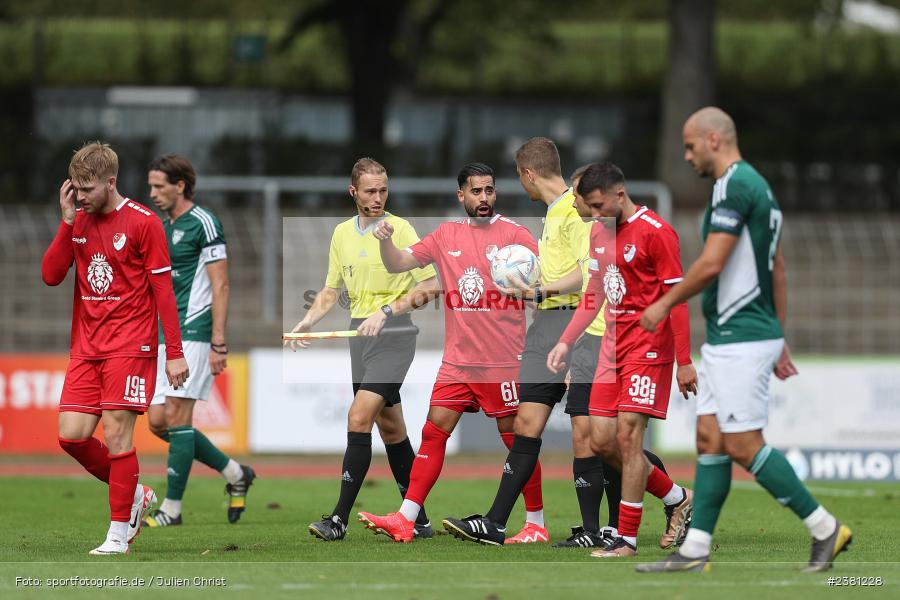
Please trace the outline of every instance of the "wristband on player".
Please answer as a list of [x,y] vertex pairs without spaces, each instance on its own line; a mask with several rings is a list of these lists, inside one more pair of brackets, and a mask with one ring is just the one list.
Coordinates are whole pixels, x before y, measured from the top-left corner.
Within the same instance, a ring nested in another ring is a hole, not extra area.
[[390,306],[386,304],[381,307],[381,311],[388,317],[386,318],[392,318],[394,315],[394,313]]
[[223,355],[227,355],[228,351],[227,344],[224,343],[220,344],[211,344],[211,348],[215,353]]
[[534,287],[534,303],[538,304],[542,303],[544,299],[544,296],[542,288],[540,284],[539,284]]

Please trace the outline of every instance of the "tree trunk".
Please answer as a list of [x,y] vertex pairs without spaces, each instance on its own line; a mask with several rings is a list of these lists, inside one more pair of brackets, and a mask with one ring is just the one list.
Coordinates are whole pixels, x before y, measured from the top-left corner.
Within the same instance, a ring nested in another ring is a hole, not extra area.
[[353,0],[343,11],[341,17],[342,30],[346,39],[351,80],[351,99],[353,119],[354,141],[367,148],[378,147],[382,144],[387,107],[397,68],[397,61],[393,49],[400,20],[407,7],[407,1],[381,2],[377,0]]
[[673,192],[676,208],[699,207],[706,203],[710,189],[709,182],[700,179],[683,158],[682,126],[687,117],[698,109],[711,104],[714,98],[715,63],[714,28],[715,4],[714,0],[669,0],[669,63],[662,94],[660,143],[658,151],[657,173],[659,178],[669,186]]

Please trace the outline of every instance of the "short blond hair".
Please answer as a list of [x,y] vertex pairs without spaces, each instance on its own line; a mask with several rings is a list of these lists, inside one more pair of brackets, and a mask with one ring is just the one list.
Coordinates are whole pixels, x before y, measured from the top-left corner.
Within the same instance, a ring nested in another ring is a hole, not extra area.
[[360,178],[363,174],[377,175],[386,174],[386,170],[384,166],[374,159],[368,157],[364,157],[357,160],[351,171],[351,182],[353,186],[357,186]]
[[96,178],[102,181],[108,177],[115,177],[118,173],[118,159],[117,155],[108,144],[98,141],[93,141],[86,144],[73,155],[68,170],[70,179],[81,181],[90,181]]
[[516,152],[515,161],[518,169],[532,169],[538,177],[544,177],[561,176],[561,169],[560,158],[557,147],[553,141],[545,137],[534,137],[523,144]]

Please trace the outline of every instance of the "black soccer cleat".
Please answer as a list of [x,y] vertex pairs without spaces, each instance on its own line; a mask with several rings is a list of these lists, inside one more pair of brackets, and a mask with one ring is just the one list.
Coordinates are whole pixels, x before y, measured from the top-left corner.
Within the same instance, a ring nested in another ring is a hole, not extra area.
[[684,556],[678,552],[674,553],[655,562],[636,565],[636,571],[642,573],[660,573],[683,572],[710,572],[709,555],[698,558],[689,558]]
[[505,541],[505,527],[501,527],[489,519],[480,515],[472,515],[463,519],[446,518],[442,523],[444,528],[452,535],[460,540],[473,542],[485,545],[503,546]]
[[842,552],[847,550],[852,541],[852,531],[837,520],[835,530],[832,535],[823,540],[817,540],[813,539],[809,564],[803,571],[804,573],[822,572],[832,569],[834,559]]
[[555,543],[552,547],[561,548],[568,548],[573,547],[582,548],[603,547],[603,537],[597,533],[585,530],[582,526],[572,527],[572,535],[564,541]]
[[326,541],[338,541],[343,540],[346,534],[347,526],[338,515],[323,515],[322,521],[311,523],[308,528],[309,532],[320,539]]
[[234,524],[240,519],[242,513],[246,507],[246,498],[249,487],[252,485],[256,477],[255,471],[250,466],[241,465],[242,473],[242,477],[237,483],[233,484],[228,483],[225,487],[225,492],[229,495],[228,518],[229,523]]
[[421,524],[417,522],[414,527],[414,538],[420,540],[433,538],[434,532],[430,520],[425,523]]

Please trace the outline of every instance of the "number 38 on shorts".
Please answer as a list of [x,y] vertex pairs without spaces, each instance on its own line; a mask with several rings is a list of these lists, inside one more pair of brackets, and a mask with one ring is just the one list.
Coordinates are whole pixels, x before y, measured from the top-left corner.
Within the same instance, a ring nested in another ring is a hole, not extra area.
[[614,417],[620,412],[635,412],[644,413],[656,418],[665,419],[668,406],[674,367],[673,362],[663,364],[630,364],[620,365],[615,368],[609,366],[599,365],[595,374],[591,390],[590,405],[590,414],[597,416]]

